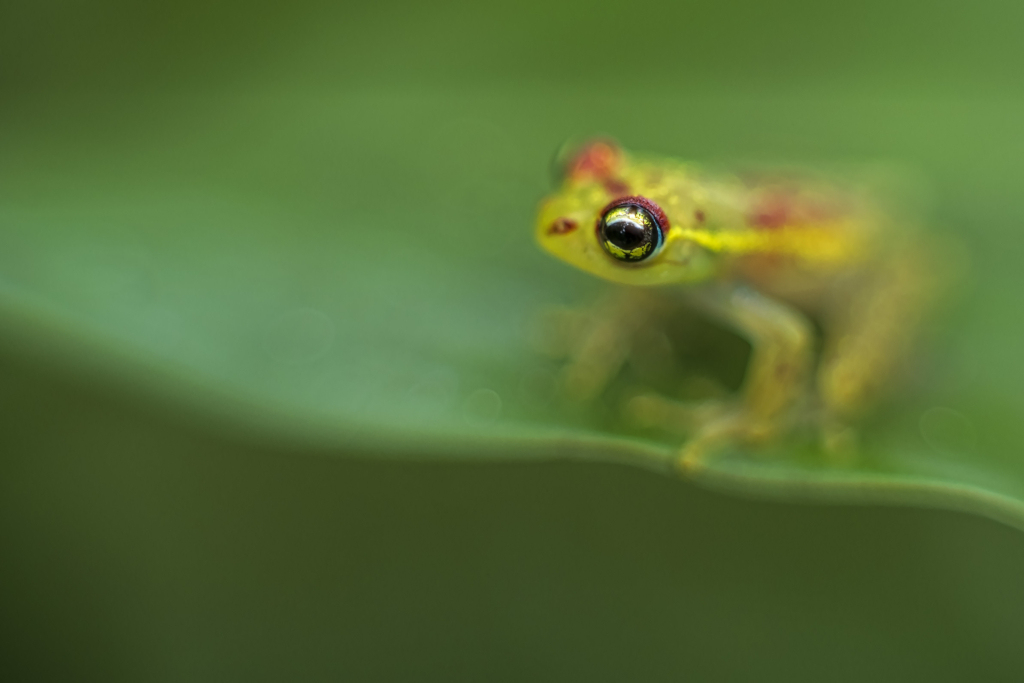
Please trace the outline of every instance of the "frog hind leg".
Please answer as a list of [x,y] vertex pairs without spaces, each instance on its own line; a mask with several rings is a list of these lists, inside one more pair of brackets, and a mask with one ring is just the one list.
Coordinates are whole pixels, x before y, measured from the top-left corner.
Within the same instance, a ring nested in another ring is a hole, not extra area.
[[709,456],[734,444],[766,442],[787,430],[798,413],[797,409],[808,397],[813,356],[814,334],[812,325],[802,313],[787,305],[742,286],[711,286],[692,292],[692,302],[752,343],[752,353],[738,399],[726,405],[698,427],[680,452],[677,463],[683,474],[692,476],[704,467]]
[[911,355],[915,334],[938,288],[924,257],[905,253],[896,256],[854,286],[848,287],[846,295],[830,305],[833,313],[824,320],[825,343],[817,377],[818,393],[825,412],[822,422],[822,436],[825,449],[835,455],[851,449],[850,439],[852,432],[846,425],[860,417],[878,400],[891,379]]

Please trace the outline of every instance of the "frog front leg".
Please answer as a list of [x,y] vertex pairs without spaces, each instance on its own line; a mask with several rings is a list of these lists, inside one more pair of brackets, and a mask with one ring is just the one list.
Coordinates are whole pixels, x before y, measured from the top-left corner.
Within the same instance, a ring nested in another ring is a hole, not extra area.
[[758,443],[767,441],[789,428],[798,406],[808,396],[813,358],[813,328],[805,316],[789,306],[741,285],[710,285],[693,291],[688,297],[694,304],[750,342],[752,351],[741,390],[736,400],[712,411],[681,450],[677,463],[684,473],[691,474],[702,466],[708,456],[734,443]]
[[560,381],[563,394],[576,401],[589,401],[601,394],[624,365],[633,347],[636,333],[664,313],[665,303],[641,288],[619,288],[605,295],[583,315],[576,313],[564,328],[575,328],[574,333],[556,332],[560,336],[569,336],[573,339],[562,340],[561,346],[568,347],[568,362],[562,371]]

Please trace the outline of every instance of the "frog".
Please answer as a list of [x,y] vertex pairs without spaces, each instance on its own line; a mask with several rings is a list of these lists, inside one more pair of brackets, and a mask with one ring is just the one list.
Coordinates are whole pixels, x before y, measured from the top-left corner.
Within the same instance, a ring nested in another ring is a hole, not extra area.
[[647,425],[688,434],[672,461],[684,474],[698,474],[716,455],[738,448],[756,449],[780,442],[802,425],[813,424],[825,453],[837,458],[857,457],[860,424],[882,401],[916,348],[923,322],[940,289],[942,264],[925,239],[920,220],[886,202],[871,184],[792,168],[731,171],[667,157],[630,153],[612,139],[590,140],[566,155],[557,189],[540,202],[534,233],[542,249],[569,265],[614,284],[617,293],[611,302],[603,300],[562,371],[563,387],[574,387],[577,400],[594,398],[620,369],[632,334],[651,317],[672,314],[640,294],[653,290],[667,294],[746,340],[751,347],[741,386],[732,395],[688,403],[652,392],[641,392],[629,398],[624,411]]

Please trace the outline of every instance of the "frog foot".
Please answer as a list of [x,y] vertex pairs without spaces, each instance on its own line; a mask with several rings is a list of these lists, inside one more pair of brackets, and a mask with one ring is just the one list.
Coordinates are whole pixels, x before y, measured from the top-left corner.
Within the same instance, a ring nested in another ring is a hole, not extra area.
[[703,425],[716,422],[736,410],[735,401],[712,399],[688,402],[675,401],[656,394],[638,393],[625,401],[623,408],[625,415],[632,425],[644,428],[655,428],[682,435],[691,435]]
[[767,443],[779,434],[780,425],[774,421],[756,418],[743,409],[734,407],[732,410],[701,426],[690,440],[680,450],[676,463],[681,474],[688,478],[694,477],[707,467],[709,459],[735,445],[755,445]]
[[624,407],[625,415],[636,426],[661,429],[690,437],[679,453],[676,463],[685,476],[691,476],[704,467],[707,459],[735,444],[752,445],[769,441],[778,434],[780,426],[774,421],[756,418],[740,403],[734,400],[708,400],[690,403],[676,401],[654,394],[639,394],[627,400]]

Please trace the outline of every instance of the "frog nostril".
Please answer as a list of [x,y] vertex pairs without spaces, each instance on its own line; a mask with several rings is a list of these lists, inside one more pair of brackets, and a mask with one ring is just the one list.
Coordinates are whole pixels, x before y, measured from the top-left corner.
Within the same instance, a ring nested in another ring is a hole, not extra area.
[[552,235],[563,235],[573,231],[577,228],[577,223],[571,219],[562,217],[555,220],[550,226],[547,231],[547,234]]

